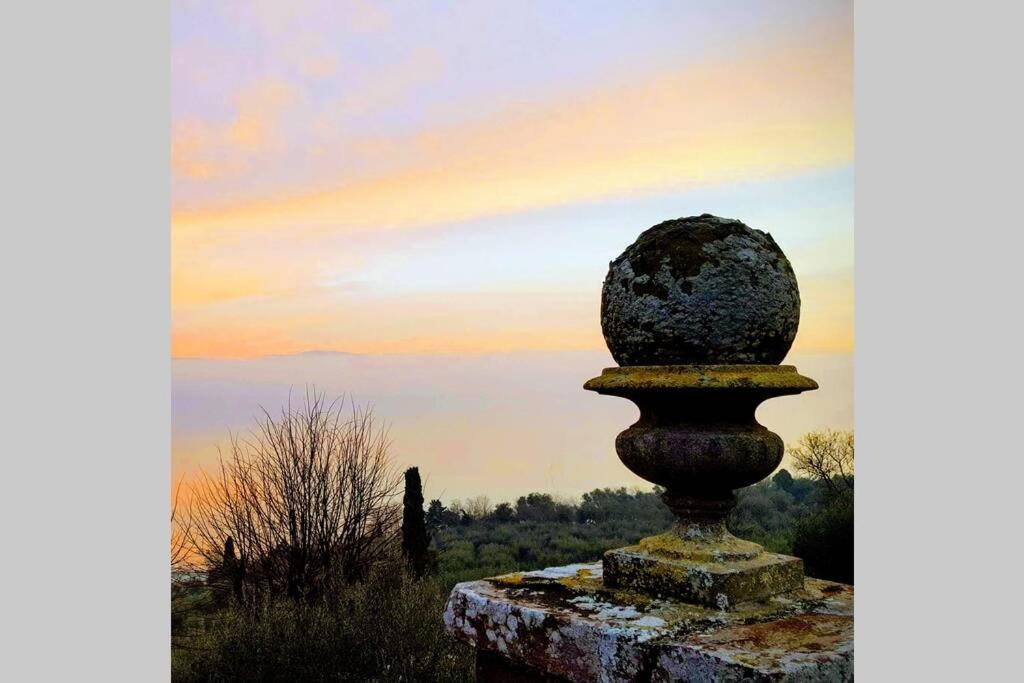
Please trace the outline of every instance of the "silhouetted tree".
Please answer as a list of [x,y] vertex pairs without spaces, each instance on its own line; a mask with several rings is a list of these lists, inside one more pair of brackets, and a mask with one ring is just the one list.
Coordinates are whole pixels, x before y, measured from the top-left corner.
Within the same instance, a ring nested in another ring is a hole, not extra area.
[[568,522],[573,520],[576,511],[573,505],[555,501],[550,494],[531,493],[518,499],[516,505],[516,518],[521,521],[541,521]]
[[789,448],[790,454],[796,465],[797,469],[811,478],[821,482],[832,495],[845,495],[852,494],[854,481],[854,435],[852,431],[841,432],[828,430],[808,433],[803,436],[797,446]]
[[616,489],[609,488],[597,489],[583,494],[577,513],[577,520],[582,523],[603,523],[615,519],[620,520],[625,519],[648,522],[655,525],[670,526],[672,519],[672,515],[661,499],[659,492],[628,491],[624,486]]
[[220,605],[226,604],[229,596],[233,596],[236,601],[241,605],[243,595],[242,588],[244,577],[244,559],[240,560],[236,554],[234,540],[230,535],[225,540],[221,563],[209,571],[207,575],[207,582],[213,590]]
[[[233,538],[228,536],[225,543],[222,567],[225,580],[231,584],[234,589],[236,579],[239,578],[237,568],[237,558],[235,552]],[[237,598],[240,598],[240,588],[235,593]]]
[[854,511],[852,497],[841,496],[833,498],[822,511],[798,522],[796,526],[793,545],[794,554],[804,560],[807,575],[819,578],[853,584],[854,580]]
[[179,508],[179,504],[181,488],[184,482],[183,477],[176,487],[172,505],[170,522],[171,526],[171,550],[170,563],[172,578],[177,574],[185,573],[192,569],[193,554],[194,550],[191,540],[191,520],[186,510]]
[[427,568],[429,539],[426,528],[423,506],[424,501],[421,480],[417,466],[405,470],[405,491],[403,499],[402,543],[403,551],[416,577],[421,578],[425,573]]
[[225,539],[231,538],[231,554],[238,552],[244,565],[245,599],[253,604],[264,597],[286,594],[298,600],[321,594],[334,582],[346,583],[365,577],[372,565],[389,556],[397,546],[399,511],[394,499],[399,482],[389,460],[387,432],[376,429],[370,411],[353,407],[350,418],[343,416],[341,400],[330,402],[314,389],[307,391],[303,405],[294,408],[290,401],[277,419],[264,410],[264,419],[245,439],[232,435],[229,455],[220,458],[219,469],[214,475],[204,472],[189,505],[190,541],[209,571],[225,564]]
[[772,477],[772,481],[783,491],[790,492],[793,486],[793,476],[785,469],[781,469]]
[[474,519],[480,520],[484,519],[492,512],[493,508],[489,498],[485,495],[481,495],[468,499],[463,506],[463,511],[468,515]]
[[853,584],[854,530],[853,494],[854,490],[854,432],[823,431],[806,434],[795,448],[789,450],[799,470],[814,479],[825,492],[823,508],[797,524],[794,535],[794,553],[804,560],[808,575]]
[[515,517],[515,513],[511,506],[506,502],[503,502],[496,506],[491,516],[494,521],[500,523],[506,523],[514,521]]
[[449,520],[449,511],[443,505],[439,499],[432,499],[427,510],[425,519],[426,525],[429,530],[437,530],[450,523]]
[[201,575],[196,572],[194,562],[194,548],[191,540],[192,524],[186,506],[179,506],[181,489],[184,479],[180,479],[176,488],[173,499],[170,521],[171,525],[170,552],[171,588],[171,621],[172,643],[180,645],[182,640],[187,640],[184,632],[186,620],[191,611],[191,604],[188,598],[189,592],[202,582]]

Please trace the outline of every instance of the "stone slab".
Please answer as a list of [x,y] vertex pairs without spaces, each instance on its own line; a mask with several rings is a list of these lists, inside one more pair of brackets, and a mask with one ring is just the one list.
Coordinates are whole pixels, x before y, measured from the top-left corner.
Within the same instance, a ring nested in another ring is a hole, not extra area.
[[604,587],[601,563],[553,568],[458,584],[451,593],[443,619],[450,634],[476,647],[492,665],[495,657],[504,658],[511,670],[528,671],[538,680],[591,681],[847,681],[853,679],[853,588],[846,585],[806,578],[802,589],[761,601],[735,604],[728,611],[654,597],[628,590]]

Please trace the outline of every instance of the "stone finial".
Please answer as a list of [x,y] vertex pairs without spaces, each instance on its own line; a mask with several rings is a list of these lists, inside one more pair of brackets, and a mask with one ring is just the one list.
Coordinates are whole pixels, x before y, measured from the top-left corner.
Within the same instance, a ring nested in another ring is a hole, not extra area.
[[666,221],[643,232],[618,258],[611,262],[602,292],[601,325],[608,347],[619,366],[698,364],[778,364],[784,359],[796,335],[800,310],[799,290],[791,265],[770,234],[750,228],[740,221],[705,215]]
[[799,323],[799,296],[795,275],[783,252],[770,236],[736,221],[707,215],[664,222],[647,230],[610,265],[602,296],[602,329],[617,366],[584,384],[586,389],[630,399],[640,408],[640,420],[618,435],[615,448],[622,462],[637,475],[665,488],[663,498],[677,519],[671,531],[604,554],[604,581],[610,585],[667,595],[690,602],[726,606],[798,589],[804,578],[800,559],[767,553],[759,545],[735,538],[726,530],[726,518],[735,505],[735,490],[756,483],[772,473],[783,457],[783,441],[755,420],[756,407],[769,398],[816,389],[816,382],[797,373],[795,367],[778,365],[792,344]]

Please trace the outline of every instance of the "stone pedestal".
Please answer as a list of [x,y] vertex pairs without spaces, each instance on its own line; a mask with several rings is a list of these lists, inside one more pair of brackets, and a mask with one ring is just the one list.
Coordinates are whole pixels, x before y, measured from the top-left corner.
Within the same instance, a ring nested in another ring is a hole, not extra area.
[[758,601],[736,603],[723,610],[604,585],[601,563],[511,574],[455,586],[443,617],[449,633],[477,648],[479,681],[845,681],[853,679],[853,587],[807,578],[797,590]]
[[640,419],[616,438],[616,450],[624,464],[637,475],[665,487],[664,499],[677,521],[667,533],[643,539],[636,545],[607,552],[604,557],[604,581],[609,585],[724,609],[738,602],[760,599],[800,588],[803,582],[803,563],[800,559],[766,552],[759,545],[730,535],[725,522],[735,503],[734,490],[761,480],[777,467],[783,455],[782,440],[756,421],[754,412],[760,403],[771,398],[816,389],[816,382],[799,374],[793,366],[759,365],[692,365],[609,368],[585,384],[585,389],[630,399],[640,408]]
[[685,545],[671,534],[659,536],[642,539],[639,544],[609,551],[604,555],[603,566],[605,582],[609,587],[630,589],[721,609],[728,609],[735,603],[765,598],[779,593],[797,590],[804,584],[803,561],[794,557],[760,551],[748,557],[725,560],[695,559],[683,553],[674,556],[665,550],[665,545]]

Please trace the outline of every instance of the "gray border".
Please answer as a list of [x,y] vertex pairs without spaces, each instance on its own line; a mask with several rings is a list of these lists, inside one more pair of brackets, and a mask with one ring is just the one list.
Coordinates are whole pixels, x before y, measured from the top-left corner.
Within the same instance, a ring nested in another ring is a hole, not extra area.
[[[168,6],[126,1],[49,6],[21,3],[4,8],[0,53],[5,86],[3,116],[4,229],[0,286],[3,298],[4,458],[0,507],[5,552],[0,571],[5,593],[0,619],[5,634],[0,677],[6,680],[164,680],[169,676],[167,542],[169,423],[169,168]],[[1010,3],[885,3],[862,0],[856,5],[857,231],[857,432],[859,444],[857,512],[857,669],[864,680],[990,680],[1009,670],[1016,646],[1009,615],[1020,600],[1016,538],[1019,441],[1010,431],[1020,419],[1015,377],[1020,340],[1019,121],[1020,17],[996,11]]]
[[0,472],[3,535],[0,679],[11,681],[156,681],[169,679],[168,553],[169,437],[169,10],[165,3],[164,2],[7,3],[0,21],[0,62],[4,91],[0,129],[4,186],[0,286],[3,297],[3,468]]
[[858,1],[855,13],[856,170],[856,342],[855,393],[857,448],[856,537],[856,606],[857,674],[865,681],[1003,680],[1020,667],[1007,661],[1019,650],[1010,620],[1020,602],[1018,531],[1008,527],[1018,520],[1020,438],[1008,432],[1021,420],[1018,385],[1010,378],[1020,354],[1020,146],[1012,141],[1021,134],[1019,8],[1011,3],[877,2]]

